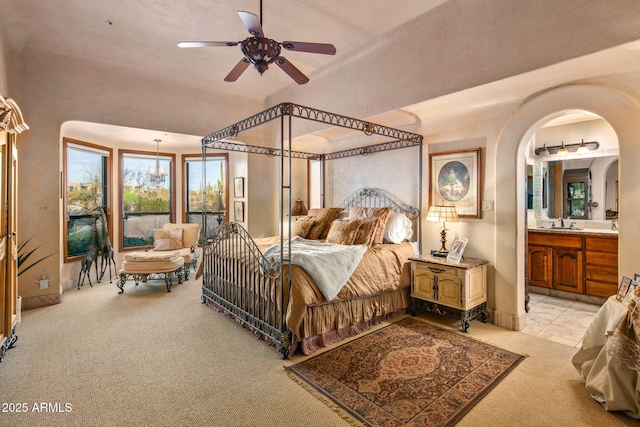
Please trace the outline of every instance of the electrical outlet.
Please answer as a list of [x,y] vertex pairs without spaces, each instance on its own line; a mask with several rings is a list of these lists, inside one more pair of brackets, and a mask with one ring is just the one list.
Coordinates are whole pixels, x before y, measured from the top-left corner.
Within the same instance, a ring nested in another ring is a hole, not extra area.
[[493,211],[494,209],[494,201],[490,200],[483,200],[482,203],[482,210],[485,211]]

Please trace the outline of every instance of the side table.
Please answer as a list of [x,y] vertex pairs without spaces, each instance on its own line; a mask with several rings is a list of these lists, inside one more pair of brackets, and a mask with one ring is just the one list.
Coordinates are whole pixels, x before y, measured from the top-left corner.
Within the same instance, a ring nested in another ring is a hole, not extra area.
[[430,256],[410,257],[411,264],[412,280],[411,287],[411,314],[416,316],[418,308],[424,308],[442,315],[459,314],[462,324],[462,332],[467,332],[471,320],[480,314],[482,322],[486,323],[488,318],[487,301],[487,282],[486,278],[487,260],[472,258],[465,258],[458,263],[448,261],[444,258]]

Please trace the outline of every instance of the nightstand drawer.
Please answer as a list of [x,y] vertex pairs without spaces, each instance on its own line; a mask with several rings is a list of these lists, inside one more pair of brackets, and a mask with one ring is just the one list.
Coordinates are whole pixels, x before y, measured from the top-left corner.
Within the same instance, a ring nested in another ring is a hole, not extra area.
[[461,271],[457,268],[449,266],[431,264],[429,263],[414,263],[413,266],[416,271],[424,271],[429,272],[433,274],[441,274],[455,276],[457,277]]

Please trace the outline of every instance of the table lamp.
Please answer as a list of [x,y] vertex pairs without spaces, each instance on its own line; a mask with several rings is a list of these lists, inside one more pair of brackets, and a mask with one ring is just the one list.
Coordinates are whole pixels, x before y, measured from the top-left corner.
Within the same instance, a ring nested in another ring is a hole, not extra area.
[[292,217],[295,217],[307,215],[308,211],[304,204],[303,200],[297,199],[294,203],[291,209],[291,213],[290,213]]
[[441,239],[442,247],[436,252],[432,254],[435,256],[446,257],[449,251],[446,247],[446,222],[459,222],[458,214],[454,206],[431,205],[429,209],[426,220],[432,222],[442,222],[441,231]]
[[212,211],[217,213],[217,220],[219,225],[221,224],[226,207],[225,207],[222,195],[220,192],[218,192],[215,199],[214,204],[212,208]]

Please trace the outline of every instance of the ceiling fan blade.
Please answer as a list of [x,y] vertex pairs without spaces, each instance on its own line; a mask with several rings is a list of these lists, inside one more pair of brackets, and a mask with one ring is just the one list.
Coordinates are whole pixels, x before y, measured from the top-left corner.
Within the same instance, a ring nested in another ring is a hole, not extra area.
[[307,83],[309,80],[307,76],[306,76],[298,69],[285,58],[281,56],[275,60],[275,63],[297,83],[301,85]]
[[182,41],[177,44],[178,47],[183,48],[190,48],[211,47],[215,47],[234,46],[238,45],[238,42],[228,42],[206,41]]
[[336,49],[332,44],[316,43],[299,42],[291,41],[285,41],[280,44],[286,49],[292,51],[306,52],[322,54],[331,55],[335,55]]
[[259,18],[255,15],[249,12],[243,11],[238,11],[238,13],[243,22],[245,26],[251,34],[257,37],[264,37],[262,27]]
[[224,79],[225,81],[230,82],[235,82],[239,77],[246,69],[249,65],[250,63],[246,58],[242,58],[231,71]]

